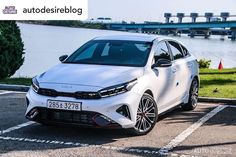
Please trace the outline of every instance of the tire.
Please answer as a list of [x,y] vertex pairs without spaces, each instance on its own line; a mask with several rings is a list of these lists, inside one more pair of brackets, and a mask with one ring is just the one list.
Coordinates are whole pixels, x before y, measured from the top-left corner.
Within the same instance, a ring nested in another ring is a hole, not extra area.
[[130,133],[133,135],[144,135],[148,133],[152,130],[156,123],[158,118],[158,112],[156,103],[152,96],[146,93],[145,92],[141,99],[139,105],[137,113],[137,117],[135,127],[131,129],[129,129],[129,133]]
[[189,98],[188,103],[183,105],[182,108],[183,110],[187,111],[194,110],[197,106],[198,100],[198,96],[199,84],[197,79],[195,78],[194,78],[191,84],[190,90],[189,93]]

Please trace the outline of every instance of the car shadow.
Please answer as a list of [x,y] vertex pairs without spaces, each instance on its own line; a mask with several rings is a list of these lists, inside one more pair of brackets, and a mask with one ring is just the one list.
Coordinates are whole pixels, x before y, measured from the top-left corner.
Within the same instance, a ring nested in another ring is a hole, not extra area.
[[[24,138],[34,139],[51,140],[55,140],[67,142],[77,142],[92,145],[113,145],[113,141],[114,142],[121,140],[133,140],[137,138],[145,140],[152,137],[147,135],[135,137],[129,134],[126,130],[118,129],[107,129],[87,128],[83,128],[75,126],[67,125],[48,126],[44,126],[39,124],[34,124],[1,136],[6,136]],[[13,151],[54,150],[69,148],[79,148],[79,146],[69,145],[62,145],[42,143],[27,142],[23,142],[7,140],[0,140],[0,154],[7,153]],[[185,122],[193,123],[195,122],[204,115],[216,107],[205,107],[200,110],[190,111],[183,111],[180,107],[159,117],[159,121],[166,124],[179,123],[187,123]],[[207,125],[234,125],[236,124],[235,120],[230,115],[234,114],[235,110],[230,109],[232,108],[226,108],[225,110],[221,111],[218,118],[216,116],[216,120],[210,120],[204,124]],[[157,152],[161,148],[155,147],[151,147],[144,145],[141,142],[138,147],[128,146],[116,144],[114,145],[118,147],[123,147],[131,149],[142,150],[148,150]],[[156,156],[159,154],[149,154],[141,152],[134,151],[114,150],[121,153],[126,154],[141,156]],[[189,150],[194,148],[195,146],[190,147],[186,146],[178,147],[178,150]],[[229,118],[223,120],[221,119],[225,116]],[[219,145],[224,145],[224,143],[219,143]]]
[[[134,149],[145,149],[154,151],[158,151],[160,148],[152,148],[146,147],[141,143],[139,143],[140,148],[138,147],[134,147],[116,144],[113,143],[120,140],[129,140],[131,137],[131,140],[140,139],[147,139],[146,137],[150,138],[149,135],[139,136],[134,136],[128,133],[127,130],[121,129],[112,129],[90,128],[86,128],[70,125],[65,125],[45,126],[37,123],[32,125],[19,129],[3,135],[1,136],[5,136],[30,139],[48,140],[52,141],[56,140],[58,141],[78,143],[84,144],[95,145],[111,145],[119,147]],[[7,153],[13,151],[20,151],[51,150],[51,149],[55,150],[69,148],[79,148],[79,146],[69,145],[62,145],[42,143],[17,141],[11,140],[0,140],[0,154]],[[147,156],[147,154],[145,153],[135,151],[130,154],[142,156]],[[173,115],[181,111],[178,109],[172,111],[168,113],[168,117],[169,116]],[[161,116],[160,120],[164,120],[167,116]],[[120,152],[121,153],[125,153],[128,151]]]
[[[98,145],[111,143],[119,140],[120,139],[127,139],[131,137],[138,138],[143,136],[135,136],[131,134],[128,130],[122,129],[95,128],[91,128],[83,127],[72,125],[57,125],[47,126],[36,123],[36,124],[26,127],[16,131],[18,136],[19,135],[28,138],[39,138],[52,140],[56,139],[60,140],[61,139],[65,139],[68,141],[79,141],[82,143],[92,144],[96,144]],[[212,109],[206,108],[205,108],[199,111],[184,111],[180,108],[177,108],[159,117],[158,121],[165,121],[165,124],[179,123],[183,123],[187,122],[192,123],[199,119],[199,114],[203,114],[211,110]],[[13,136],[14,134],[16,132],[13,132]],[[146,136],[148,135],[143,135]]]

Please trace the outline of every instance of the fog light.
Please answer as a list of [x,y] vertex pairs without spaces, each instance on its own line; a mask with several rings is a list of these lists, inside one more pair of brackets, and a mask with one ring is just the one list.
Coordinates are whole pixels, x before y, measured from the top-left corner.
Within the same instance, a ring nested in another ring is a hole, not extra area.
[[131,119],[130,113],[129,109],[127,105],[123,105],[117,109],[116,112],[122,115],[127,118]]
[[39,113],[37,109],[32,109],[28,115],[28,116],[30,119],[34,119]]
[[98,125],[102,127],[104,127],[110,124],[112,120],[105,116],[101,115],[96,115],[95,117],[94,115],[93,121]]

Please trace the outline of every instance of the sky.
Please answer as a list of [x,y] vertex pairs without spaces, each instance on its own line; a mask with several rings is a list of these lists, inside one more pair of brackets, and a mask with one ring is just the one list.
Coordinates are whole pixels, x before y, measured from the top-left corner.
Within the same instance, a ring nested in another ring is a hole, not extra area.
[[[185,13],[186,15],[192,12],[196,12],[203,16],[205,12],[212,12],[216,15],[218,15],[222,12],[230,12],[231,15],[236,15],[236,0],[89,0],[89,19],[93,18],[95,19],[99,17],[110,17],[114,21],[121,21],[123,20],[128,22],[132,21],[136,22],[151,21],[157,21],[164,22],[164,13],[167,12],[174,14],[178,12]],[[190,18],[184,18],[183,22],[184,21],[190,21]],[[205,18],[199,18],[198,21],[203,21]],[[177,21],[174,17],[172,20]],[[231,18],[235,20],[236,18]]]

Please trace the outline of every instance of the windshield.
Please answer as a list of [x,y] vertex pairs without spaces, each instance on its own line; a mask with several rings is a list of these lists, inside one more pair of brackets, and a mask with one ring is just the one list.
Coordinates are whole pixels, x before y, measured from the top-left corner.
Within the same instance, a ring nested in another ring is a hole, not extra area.
[[92,40],[87,43],[74,52],[64,63],[68,63],[89,64],[96,64],[109,65],[130,66],[143,66],[146,64],[152,44],[151,42],[130,41],[112,40]]

